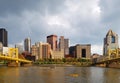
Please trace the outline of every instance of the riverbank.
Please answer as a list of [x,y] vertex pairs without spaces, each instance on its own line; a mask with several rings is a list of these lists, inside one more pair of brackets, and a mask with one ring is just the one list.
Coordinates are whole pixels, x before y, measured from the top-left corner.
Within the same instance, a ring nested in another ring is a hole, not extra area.
[[82,63],[58,63],[60,64],[56,63],[58,64],[32,64],[34,65],[44,67],[70,67],[74,66],[79,67],[90,67],[91,65],[90,64]]

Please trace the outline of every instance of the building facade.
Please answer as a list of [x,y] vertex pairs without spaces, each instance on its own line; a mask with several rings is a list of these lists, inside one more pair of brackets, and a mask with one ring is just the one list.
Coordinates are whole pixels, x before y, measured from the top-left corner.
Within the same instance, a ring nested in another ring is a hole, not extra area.
[[60,51],[62,49],[64,49],[64,36],[60,36],[59,41],[59,47]]
[[118,34],[117,34],[110,29],[106,35],[106,37],[104,39],[103,54],[103,55],[107,55],[108,54],[108,50],[111,49],[111,50],[114,49],[112,50],[117,49],[119,48],[118,39]]
[[30,53],[31,51],[31,39],[30,38],[26,38],[24,41],[24,50]]
[[35,56],[35,60],[38,60],[38,47],[36,45],[32,45],[31,50],[31,56]]
[[60,36],[59,43],[59,48],[60,50],[64,50],[64,55],[69,55],[69,39],[65,39],[64,36]]
[[52,59],[63,59],[64,57],[64,50],[62,48],[61,50],[57,50],[55,51],[51,50],[50,53]]
[[3,45],[0,41],[0,54],[4,53],[3,52]]
[[36,60],[41,59],[45,59],[46,57],[46,59],[50,58],[50,47],[51,49],[50,44],[46,43],[38,42],[36,43],[34,44],[36,45],[32,45],[31,52],[32,52],[32,56],[35,56],[36,58]]
[[0,29],[0,41],[3,45],[5,47],[9,46],[8,45],[8,34],[6,30],[7,29],[1,28]]
[[48,42],[51,46],[52,51],[53,50],[57,50],[57,36],[55,35],[49,35],[51,36],[47,36],[47,44]]
[[75,46],[71,46],[70,49],[70,55],[75,58],[90,58],[91,54],[91,45],[89,44],[83,44],[85,45],[81,44],[79,44]]
[[69,55],[69,39],[64,39],[64,51],[65,55]]

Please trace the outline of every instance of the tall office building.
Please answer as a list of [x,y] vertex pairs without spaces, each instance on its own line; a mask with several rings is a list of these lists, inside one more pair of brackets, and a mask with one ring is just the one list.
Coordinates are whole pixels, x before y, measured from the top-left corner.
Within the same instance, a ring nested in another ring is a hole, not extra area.
[[47,36],[47,44],[48,42],[51,46],[52,51],[53,50],[57,50],[57,36],[55,35],[49,35],[51,36]]
[[59,43],[59,49],[64,49],[65,45],[64,47],[64,36],[60,36]]
[[8,40],[7,33],[6,29],[2,28],[0,28],[0,42],[2,42],[3,46],[6,47],[8,46]]
[[62,48],[64,51],[64,55],[68,55],[69,53],[69,39],[64,39],[64,36],[61,36],[59,40],[59,47],[60,51]]
[[109,49],[115,49],[119,48],[118,39],[118,34],[117,34],[110,29],[106,35],[106,37],[104,39],[104,44],[103,51],[103,55],[107,55]]
[[64,39],[64,51],[65,55],[69,55],[69,39]]
[[24,50],[30,53],[31,51],[31,39],[30,38],[26,38],[24,41]]

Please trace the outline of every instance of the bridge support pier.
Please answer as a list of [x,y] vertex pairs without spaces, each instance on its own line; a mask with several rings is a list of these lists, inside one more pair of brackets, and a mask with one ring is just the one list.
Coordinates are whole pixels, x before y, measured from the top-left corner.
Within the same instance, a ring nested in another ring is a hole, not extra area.
[[11,63],[10,61],[7,65],[7,66],[12,67],[19,67],[21,63],[19,62],[12,61]]
[[120,68],[120,62],[118,61],[114,61],[116,62],[111,62],[108,67],[113,68]]
[[22,63],[22,61],[20,65],[23,66],[31,66],[33,64],[31,63]]
[[103,64],[96,64],[97,67],[106,67],[108,65],[105,63],[101,63]]

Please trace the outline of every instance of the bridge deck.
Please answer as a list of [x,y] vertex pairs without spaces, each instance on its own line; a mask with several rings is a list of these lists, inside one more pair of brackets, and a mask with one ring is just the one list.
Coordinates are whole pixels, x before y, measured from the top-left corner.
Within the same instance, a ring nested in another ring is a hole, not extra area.
[[0,55],[0,59],[5,60],[9,60],[22,62],[27,63],[31,63],[32,61],[24,59],[17,58],[6,56]]

